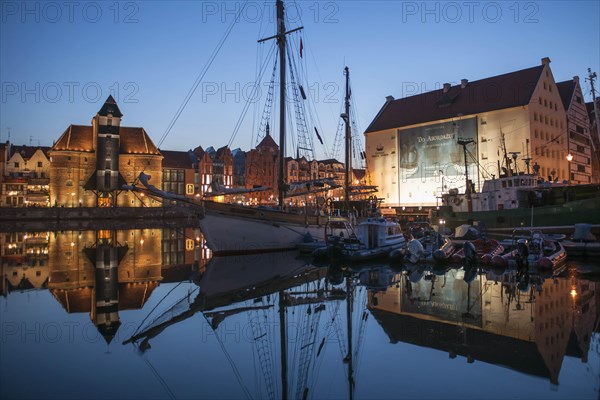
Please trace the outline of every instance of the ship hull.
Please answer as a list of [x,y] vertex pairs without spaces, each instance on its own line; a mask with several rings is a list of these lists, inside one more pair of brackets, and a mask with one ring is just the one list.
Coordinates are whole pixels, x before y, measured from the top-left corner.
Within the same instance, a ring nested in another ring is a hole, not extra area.
[[578,223],[586,223],[594,225],[600,224],[600,197],[589,198],[589,199],[573,201],[558,205],[527,208],[506,209],[494,211],[454,212],[450,206],[440,207],[438,217],[444,220],[447,227],[453,229],[463,224],[471,224],[476,221],[483,221],[488,228],[504,228],[509,229],[521,227],[549,227],[572,226]]
[[315,239],[321,239],[324,234],[324,226],[318,224],[302,223],[303,217],[298,215],[291,216],[276,212],[251,208],[231,207],[227,208],[218,206],[214,208],[205,207],[204,216],[200,221],[200,226],[209,249],[211,249],[214,255],[228,255],[262,253],[296,249],[298,245],[304,242],[307,232]]

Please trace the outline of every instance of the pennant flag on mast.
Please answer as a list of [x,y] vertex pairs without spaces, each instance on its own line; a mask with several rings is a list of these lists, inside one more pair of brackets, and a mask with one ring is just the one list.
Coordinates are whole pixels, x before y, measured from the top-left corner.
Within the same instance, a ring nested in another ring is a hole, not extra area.
[[314,127],[315,132],[317,137],[321,144],[323,144],[323,141],[316,127]]
[[300,57],[303,58],[303,42],[301,37],[300,42],[300,50],[299,48]]

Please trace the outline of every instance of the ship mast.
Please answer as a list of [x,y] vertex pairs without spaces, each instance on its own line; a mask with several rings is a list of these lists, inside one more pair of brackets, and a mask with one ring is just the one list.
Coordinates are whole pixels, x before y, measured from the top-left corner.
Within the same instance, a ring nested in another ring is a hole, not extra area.
[[285,121],[286,77],[286,72],[285,68],[286,58],[286,35],[293,32],[303,29],[303,27],[296,28],[289,31],[285,30],[284,6],[282,0],[276,0],[277,26],[277,34],[273,36],[259,40],[258,43],[273,39],[277,39],[279,52],[280,74],[280,116],[279,120],[280,124],[279,147],[278,182],[278,200],[279,208],[283,210],[286,188],[284,172],[285,158]]
[[464,156],[465,174],[465,182],[466,184],[465,193],[467,197],[468,208],[468,212],[472,212],[472,207],[471,186],[469,183],[468,172],[467,151],[466,146],[471,143],[474,143],[474,140],[472,139],[459,138],[457,143],[463,147]]
[[347,205],[349,205],[350,197],[350,185],[351,159],[351,143],[352,137],[351,137],[350,114],[350,102],[349,79],[349,69],[346,65],[344,71],[346,78],[345,101],[345,112],[342,116],[345,122],[345,171],[344,194],[345,201]]

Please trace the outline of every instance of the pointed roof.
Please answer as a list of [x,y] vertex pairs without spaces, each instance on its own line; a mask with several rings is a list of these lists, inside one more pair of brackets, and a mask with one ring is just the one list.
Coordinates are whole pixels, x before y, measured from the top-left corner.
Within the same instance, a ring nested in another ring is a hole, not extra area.
[[573,80],[569,80],[567,81],[559,82],[556,84],[565,110],[568,110],[570,106],[576,86],[576,82]]
[[472,82],[466,82],[464,89],[461,84],[450,86],[446,92],[442,89],[400,99],[387,101],[367,129],[365,133],[373,132],[441,120],[455,118],[458,114],[469,115],[526,105],[529,103],[544,68],[545,64]]
[[274,148],[278,149],[279,147],[270,135],[266,135],[263,139],[256,147],[257,149],[260,148]]
[[200,146],[199,146],[194,149],[193,148],[193,152],[197,158],[199,160],[203,158],[206,153],[204,149]]
[[223,146],[217,150],[216,154],[218,157],[222,157],[223,155],[228,153],[228,151],[231,155],[231,153],[228,146]]
[[113,95],[109,95],[109,96],[102,107],[98,112],[98,115],[103,116],[107,116],[111,114],[115,117],[122,117],[123,115],[118,107],[116,102],[112,96]]

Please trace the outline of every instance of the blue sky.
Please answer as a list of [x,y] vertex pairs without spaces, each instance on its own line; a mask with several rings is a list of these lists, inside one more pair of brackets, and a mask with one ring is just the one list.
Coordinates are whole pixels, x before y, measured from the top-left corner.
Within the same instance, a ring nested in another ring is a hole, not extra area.
[[[228,144],[256,77],[257,54],[266,52],[271,44],[257,45],[257,39],[274,34],[272,2],[256,1],[236,1],[22,2],[2,1],[0,12],[0,76],[1,86],[0,140],[7,140],[9,128],[12,143],[50,146],[70,124],[88,124],[109,94],[114,94],[124,115],[123,126],[142,126],[158,144],[194,82],[242,5],[240,17],[191,99],[160,147],[164,149],[179,150]],[[555,78],[560,81],[580,75],[587,101],[591,100],[588,83],[583,80],[589,67],[600,73],[600,9],[598,1],[461,2],[365,1],[286,1],[289,19],[288,29],[304,25],[304,32],[291,35],[296,45],[301,35],[304,47],[305,86],[311,88],[318,117],[318,127],[331,148],[339,118],[344,82],[343,67],[350,66],[358,126],[364,131],[384,102],[385,96],[404,97],[416,84],[423,92],[435,89],[445,82],[460,82],[461,77],[473,80],[538,65],[542,57],[550,57]],[[231,146],[247,150],[253,146],[253,132],[260,116],[259,107],[251,106]],[[329,155],[314,139],[318,158]],[[260,107],[266,95],[266,85],[262,84]]]

